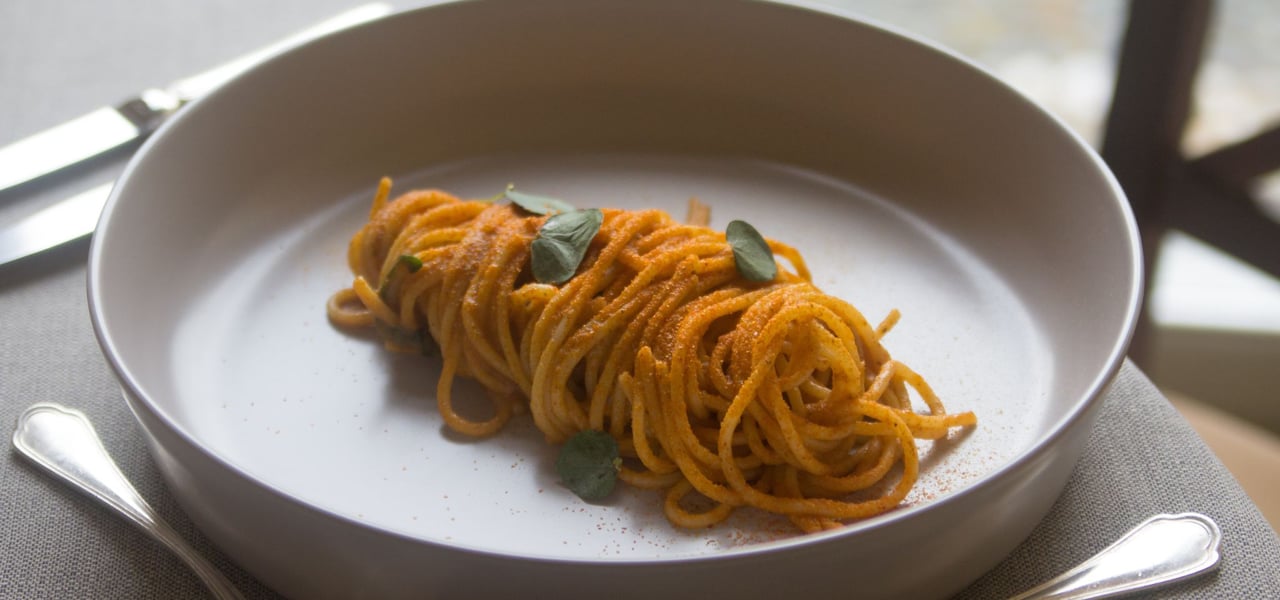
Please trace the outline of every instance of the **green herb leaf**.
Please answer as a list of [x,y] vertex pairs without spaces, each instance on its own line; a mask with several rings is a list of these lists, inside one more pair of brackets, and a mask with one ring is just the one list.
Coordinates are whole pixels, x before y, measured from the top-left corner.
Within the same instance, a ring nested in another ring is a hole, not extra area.
[[435,358],[441,356],[441,350],[438,344],[426,329],[410,329],[392,325],[375,318],[374,323],[376,332],[381,339],[402,351],[409,351],[416,349],[424,356]]
[[392,282],[395,278],[398,269],[402,266],[411,274],[416,272],[423,267],[423,262],[415,256],[406,254],[398,257],[396,263],[388,273],[386,279],[382,282],[377,291],[379,295],[385,302],[390,300],[387,294],[390,290]]
[[423,261],[414,255],[405,254],[398,257],[398,265],[403,265],[407,268],[409,273],[414,273],[423,267]]
[[534,278],[541,283],[559,284],[569,280],[576,272],[591,241],[599,230],[603,221],[603,213],[598,209],[583,209],[557,214],[550,217],[543,224],[531,247],[531,261]]
[[726,236],[732,249],[737,270],[746,279],[757,282],[773,281],[777,274],[777,266],[772,253],[766,241],[754,227],[744,221],[734,220],[727,225]]
[[621,460],[617,443],[610,434],[597,430],[584,430],[569,439],[561,449],[555,465],[563,484],[581,498],[587,500],[597,500],[606,497],[615,486]]
[[503,195],[511,201],[527,211],[540,215],[561,214],[574,211],[575,207],[559,199],[516,191],[514,184],[509,184]]
[[421,330],[403,328],[398,326],[391,325],[379,319],[375,319],[374,322],[376,331],[381,339],[394,345],[401,348],[422,347],[423,343],[423,336]]

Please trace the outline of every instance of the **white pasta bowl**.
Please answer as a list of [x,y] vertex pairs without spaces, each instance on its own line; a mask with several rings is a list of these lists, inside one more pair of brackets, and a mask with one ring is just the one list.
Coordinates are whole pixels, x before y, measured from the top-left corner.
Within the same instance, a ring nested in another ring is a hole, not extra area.
[[[92,320],[172,493],[210,539],[263,582],[290,597],[672,597],[937,597],[952,594],[997,564],[1037,524],[1060,494],[1088,436],[1102,394],[1123,359],[1141,293],[1139,245],[1124,197],[1098,157],[1058,121],[978,68],[908,36],[817,7],[734,1],[481,0],[424,7],[318,40],[274,59],[188,107],[143,147],[116,186],[93,241],[89,283]],[[550,448],[525,416],[491,439],[471,441],[443,430],[432,395],[439,366],[428,358],[387,354],[372,339],[337,330],[325,320],[325,299],[351,281],[345,262],[346,241],[362,223],[379,176],[395,177],[397,190],[430,185],[468,197],[491,197],[509,182],[583,206],[664,207],[679,218],[689,196],[711,205],[713,228],[741,218],[806,255],[818,286],[857,305],[873,322],[895,307],[903,319],[885,341],[891,352],[926,377],[951,409],[976,411],[980,425],[925,448],[922,479],[899,509],[828,533],[801,535],[749,510],[710,530],[679,531],[664,521],[658,494],[623,488],[605,502],[584,503],[558,484]]]

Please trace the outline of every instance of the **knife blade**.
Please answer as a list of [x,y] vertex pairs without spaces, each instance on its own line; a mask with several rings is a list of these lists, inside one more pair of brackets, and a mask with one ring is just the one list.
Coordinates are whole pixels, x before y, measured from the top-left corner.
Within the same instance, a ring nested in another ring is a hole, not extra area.
[[94,230],[99,217],[112,188],[112,184],[108,183],[93,188],[65,199],[10,224],[0,227],[0,267],[22,258],[90,235]]
[[175,81],[164,88],[149,89],[114,107],[102,107],[85,115],[0,148],[0,192],[144,138],[156,130],[167,118],[184,105],[218,87],[259,62],[294,46],[329,33],[378,18],[391,12],[391,7],[384,3],[371,3],[349,10],[272,44],[196,75]]

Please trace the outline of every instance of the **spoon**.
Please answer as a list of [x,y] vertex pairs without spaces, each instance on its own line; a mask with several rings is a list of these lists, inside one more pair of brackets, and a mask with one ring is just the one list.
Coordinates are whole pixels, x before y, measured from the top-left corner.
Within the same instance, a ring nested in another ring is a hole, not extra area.
[[124,476],[107,452],[86,415],[82,412],[52,403],[36,403],[19,416],[12,442],[17,450],[41,467],[122,515],[169,549],[191,568],[218,600],[244,600],[243,596],[219,570],[204,558],[156,514]]
[[[84,413],[52,403],[38,403],[28,408],[19,418],[12,442],[17,449],[40,466],[117,511],[175,553],[194,570],[219,600],[244,600],[242,596],[225,577],[154,513],[112,461]],[[1010,600],[1054,599],[1077,600],[1110,597],[1164,585],[1198,575],[1218,566],[1221,531],[1211,518],[1195,513],[1155,515],[1137,526],[1120,539],[1075,568]]]

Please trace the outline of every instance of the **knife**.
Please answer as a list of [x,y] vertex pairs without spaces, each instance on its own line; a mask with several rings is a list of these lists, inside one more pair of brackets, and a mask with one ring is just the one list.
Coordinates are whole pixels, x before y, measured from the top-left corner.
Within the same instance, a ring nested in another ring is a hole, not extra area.
[[[102,153],[148,135],[184,104],[216,88],[257,63],[286,49],[317,37],[389,14],[392,8],[382,2],[357,7],[266,47],[194,76],[176,81],[163,90],[148,90],[117,108],[105,107],[41,133],[0,149],[0,191]],[[59,201],[18,221],[0,225],[0,266],[92,234],[113,185],[108,183]]]
[[202,73],[173,82],[164,89],[149,89],[115,107],[103,107],[67,122],[0,148],[0,193],[10,188],[101,154],[147,136],[184,104],[211,91],[254,65],[284,50],[323,35],[386,15],[392,8],[385,3],[373,3],[352,9],[282,40]]
[[11,224],[0,226],[0,267],[22,258],[84,237],[92,233],[113,185],[108,183],[59,201],[52,205]]

